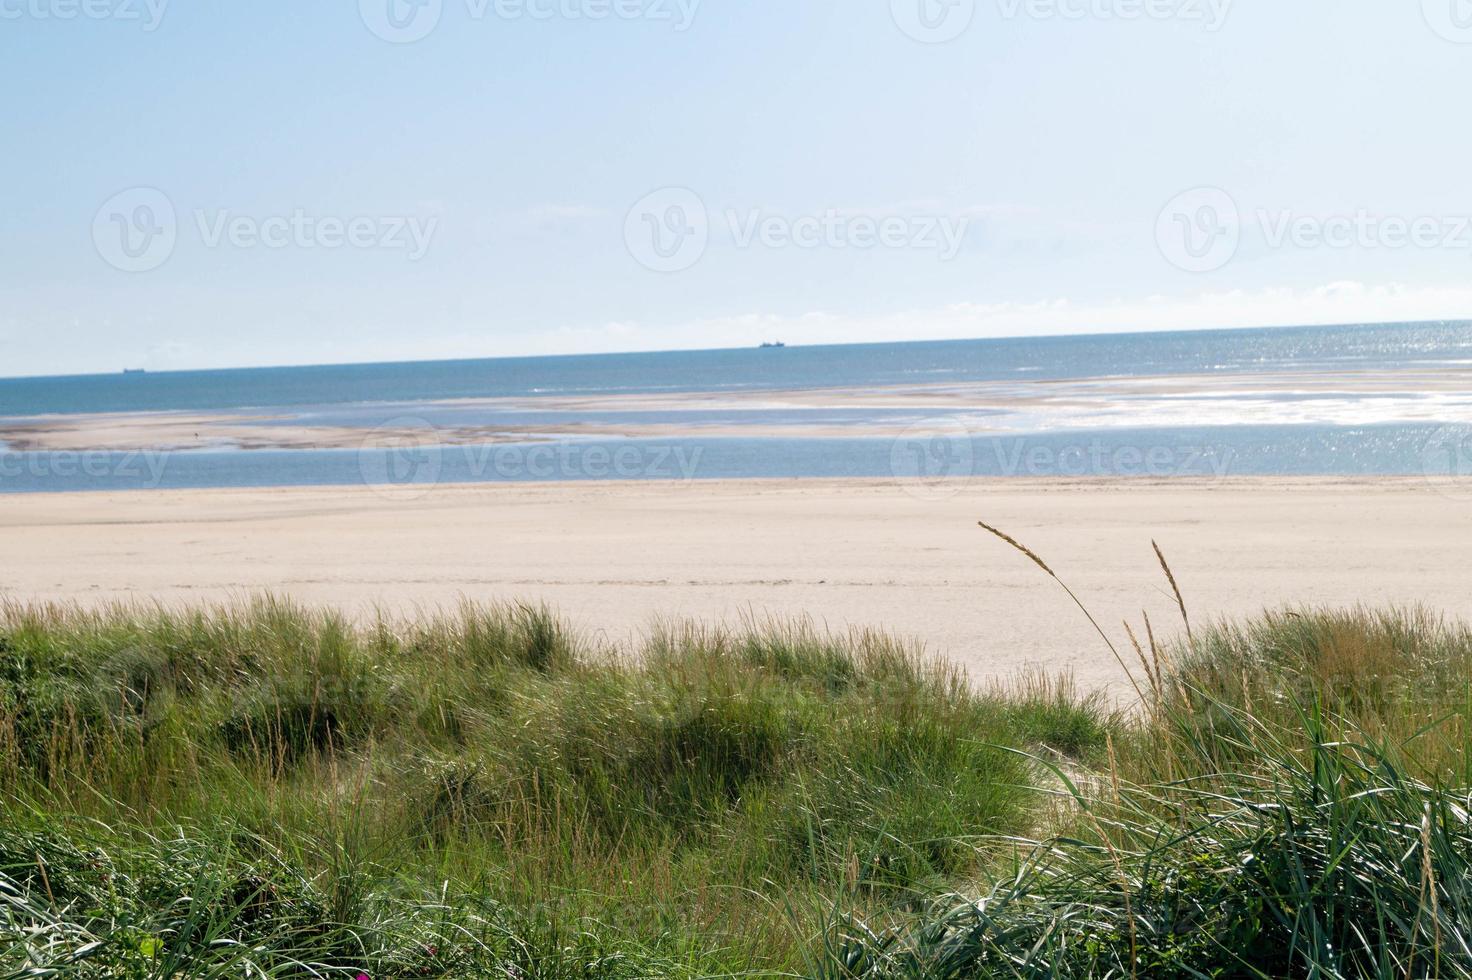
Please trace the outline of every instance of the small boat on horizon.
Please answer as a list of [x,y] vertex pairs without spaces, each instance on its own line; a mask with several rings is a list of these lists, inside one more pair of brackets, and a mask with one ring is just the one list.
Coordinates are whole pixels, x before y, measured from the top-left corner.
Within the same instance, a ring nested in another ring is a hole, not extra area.
[[124,368],[122,373],[126,375],[131,374],[142,374],[146,373],[146,369],[140,368]]
[[781,341],[776,341],[772,342],[763,342],[759,345],[760,349],[770,349],[785,348],[785,343]]

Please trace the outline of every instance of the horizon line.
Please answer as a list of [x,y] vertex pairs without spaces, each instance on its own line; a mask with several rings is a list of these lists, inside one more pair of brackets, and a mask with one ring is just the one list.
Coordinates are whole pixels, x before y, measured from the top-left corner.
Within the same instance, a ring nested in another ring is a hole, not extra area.
[[[486,361],[514,361],[727,352],[760,349],[750,344],[745,346],[702,347],[536,354],[494,355],[398,360],[366,360],[245,365],[218,367],[152,369],[121,367],[114,371],[0,376],[0,382],[116,377],[125,374],[164,375],[246,371],[301,370],[332,368],[445,364]],[[1028,340],[1062,340],[1084,338],[1136,337],[1190,333],[1224,333],[1302,329],[1336,329],[1415,326],[1422,325],[1472,325],[1472,317],[1446,317],[1442,318],[1403,320],[1349,321],[1334,323],[1285,323],[1281,324],[1218,326],[1036,334],[1004,334],[995,336],[922,338],[844,343],[783,343],[785,350],[885,346],[899,344],[930,344]]]

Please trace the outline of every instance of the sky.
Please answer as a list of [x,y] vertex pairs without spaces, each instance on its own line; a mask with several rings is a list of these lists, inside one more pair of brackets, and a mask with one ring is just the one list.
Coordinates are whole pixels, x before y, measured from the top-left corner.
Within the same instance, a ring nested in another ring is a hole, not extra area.
[[789,344],[1472,317],[1472,136],[1463,105],[1472,80],[1472,5],[1466,0],[417,0],[174,2],[167,0],[0,0],[0,199],[0,376],[738,346],[779,339]]

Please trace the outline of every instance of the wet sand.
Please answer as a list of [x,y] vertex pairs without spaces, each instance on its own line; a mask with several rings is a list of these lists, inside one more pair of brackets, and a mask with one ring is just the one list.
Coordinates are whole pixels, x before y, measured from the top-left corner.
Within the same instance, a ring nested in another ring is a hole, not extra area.
[[[863,388],[636,394],[574,395],[473,399],[364,407],[355,424],[310,422],[285,409],[269,412],[135,412],[0,419],[0,445],[16,452],[157,451],[212,449],[347,449],[417,445],[489,445],[577,438],[787,437],[897,437],[918,424],[955,421],[973,434],[1229,424],[1283,424],[1356,425],[1371,422],[1445,422],[1472,418],[1472,365],[1439,365],[1385,371],[1235,372],[1183,375],[920,384]],[[545,416],[534,424],[516,420],[528,412]],[[648,420],[628,422],[628,413],[648,414]]]

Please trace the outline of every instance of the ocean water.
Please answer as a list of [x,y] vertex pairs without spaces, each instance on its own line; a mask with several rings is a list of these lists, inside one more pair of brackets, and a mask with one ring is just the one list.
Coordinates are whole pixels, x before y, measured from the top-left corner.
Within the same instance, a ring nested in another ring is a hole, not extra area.
[[[1472,369],[1472,323],[1449,322],[731,350],[9,379],[0,379],[0,425],[50,416],[116,412],[199,412],[278,416],[262,426],[316,424],[369,429],[406,416],[434,426],[535,427],[660,425],[663,438],[561,438],[487,445],[348,450],[223,449],[129,453],[37,453],[0,447],[0,493],[226,486],[370,484],[406,494],[436,483],[550,480],[856,476],[899,480],[925,494],[931,481],[981,476],[1075,476],[1422,475],[1457,486],[1472,473],[1472,391],[1445,384],[1421,389],[1414,378]],[[816,406],[760,392],[978,383],[1003,391],[1069,393],[1041,407],[956,412],[900,403]],[[1140,385],[1179,375],[1237,377],[1230,389],[1181,392]],[[628,406],[597,401],[597,395],[743,395],[723,407],[701,398]],[[761,439],[700,431],[708,425],[763,425],[779,433]],[[1365,391],[1348,379],[1397,375],[1411,378],[1404,386]],[[569,407],[568,398],[593,396],[592,406]],[[1283,376],[1314,382],[1284,385]],[[1258,374],[1275,384],[1251,385]],[[802,434],[818,424],[822,437]]]
[[1381,369],[1421,365],[1472,364],[1472,322],[1311,327],[800,347],[771,350],[746,349],[126,374],[84,376],[0,380],[0,417],[61,413],[269,408],[413,402],[488,397],[849,387],[942,382],[1070,379],[1220,372]]

